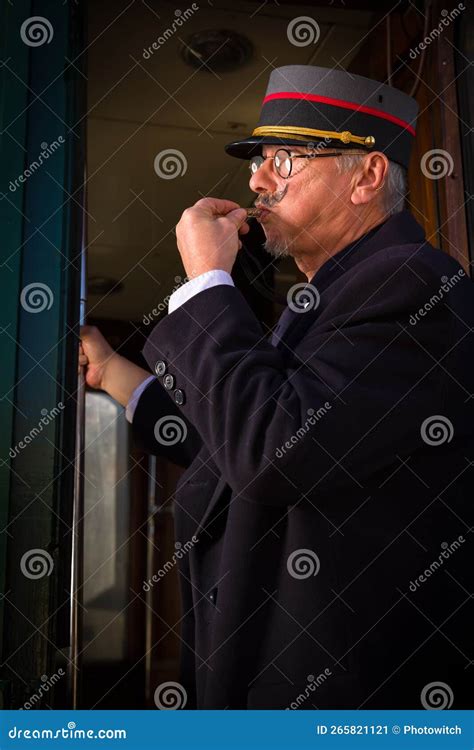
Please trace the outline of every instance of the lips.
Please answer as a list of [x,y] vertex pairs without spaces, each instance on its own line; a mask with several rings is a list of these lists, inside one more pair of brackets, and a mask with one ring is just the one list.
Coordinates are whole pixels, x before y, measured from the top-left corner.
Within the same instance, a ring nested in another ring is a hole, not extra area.
[[260,212],[260,214],[258,218],[259,221],[267,215],[270,214],[271,210],[266,207],[262,206],[256,206]]

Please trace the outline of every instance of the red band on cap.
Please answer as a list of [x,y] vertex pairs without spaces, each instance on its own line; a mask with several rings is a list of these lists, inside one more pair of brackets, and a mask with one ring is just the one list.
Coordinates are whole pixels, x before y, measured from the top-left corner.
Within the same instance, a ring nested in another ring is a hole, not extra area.
[[409,131],[413,136],[417,135],[415,129],[408,123],[397,117],[373,108],[342,100],[300,92],[280,92],[267,95],[264,99],[263,104],[274,99],[297,99],[313,101],[352,110],[357,111],[387,120]]

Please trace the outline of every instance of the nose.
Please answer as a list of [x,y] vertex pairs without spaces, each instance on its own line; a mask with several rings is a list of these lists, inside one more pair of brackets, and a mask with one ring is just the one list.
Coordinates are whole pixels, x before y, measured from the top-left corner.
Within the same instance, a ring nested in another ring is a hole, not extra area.
[[271,193],[275,191],[278,187],[278,178],[274,171],[272,159],[266,159],[256,172],[251,175],[249,182],[249,186],[252,191],[259,194],[268,192]]

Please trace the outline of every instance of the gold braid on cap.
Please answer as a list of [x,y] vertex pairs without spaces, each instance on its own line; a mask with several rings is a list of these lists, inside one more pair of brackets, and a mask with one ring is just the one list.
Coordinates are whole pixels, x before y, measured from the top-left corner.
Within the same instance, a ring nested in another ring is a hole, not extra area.
[[252,136],[266,136],[283,137],[294,136],[311,141],[315,138],[337,139],[345,143],[356,143],[371,149],[375,144],[375,138],[371,135],[366,137],[353,135],[350,131],[344,131],[340,132],[332,131],[327,131],[309,128],[293,126],[266,126],[258,127],[252,131]]

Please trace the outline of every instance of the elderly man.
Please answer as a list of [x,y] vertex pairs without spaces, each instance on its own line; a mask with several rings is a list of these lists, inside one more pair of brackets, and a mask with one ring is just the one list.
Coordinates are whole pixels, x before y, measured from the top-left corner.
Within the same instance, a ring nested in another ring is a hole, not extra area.
[[189,280],[170,297],[169,313],[152,331],[142,352],[154,376],[114,353],[95,329],[84,328],[82,337],[88,384],[103,388],[127,408],[127,415],[144,447],[186,468],[175,492],[175,539],[189,550],[179,561],[183,611],[181,626],[181,680],[189,708],[466,708],[469,659],[468,610],[470,605],[467,557],[474,434],[473,400],[474,298],[472,283],[455,259],[432,247],[411,215],[403,209],[405,180],[417,109],[414,100],[395,89],[361,77],[309,66],[285,66],[272,73],[260,120],[251,137],[228,145],[229,154],[248,159],[268,251],[274,258],[289,254],[310,282],[290,288],[287,307],[269,339],[230,275],[248,225],[245,211],[232,201],[205,198],[184,212],[177,228],[178,249]]

